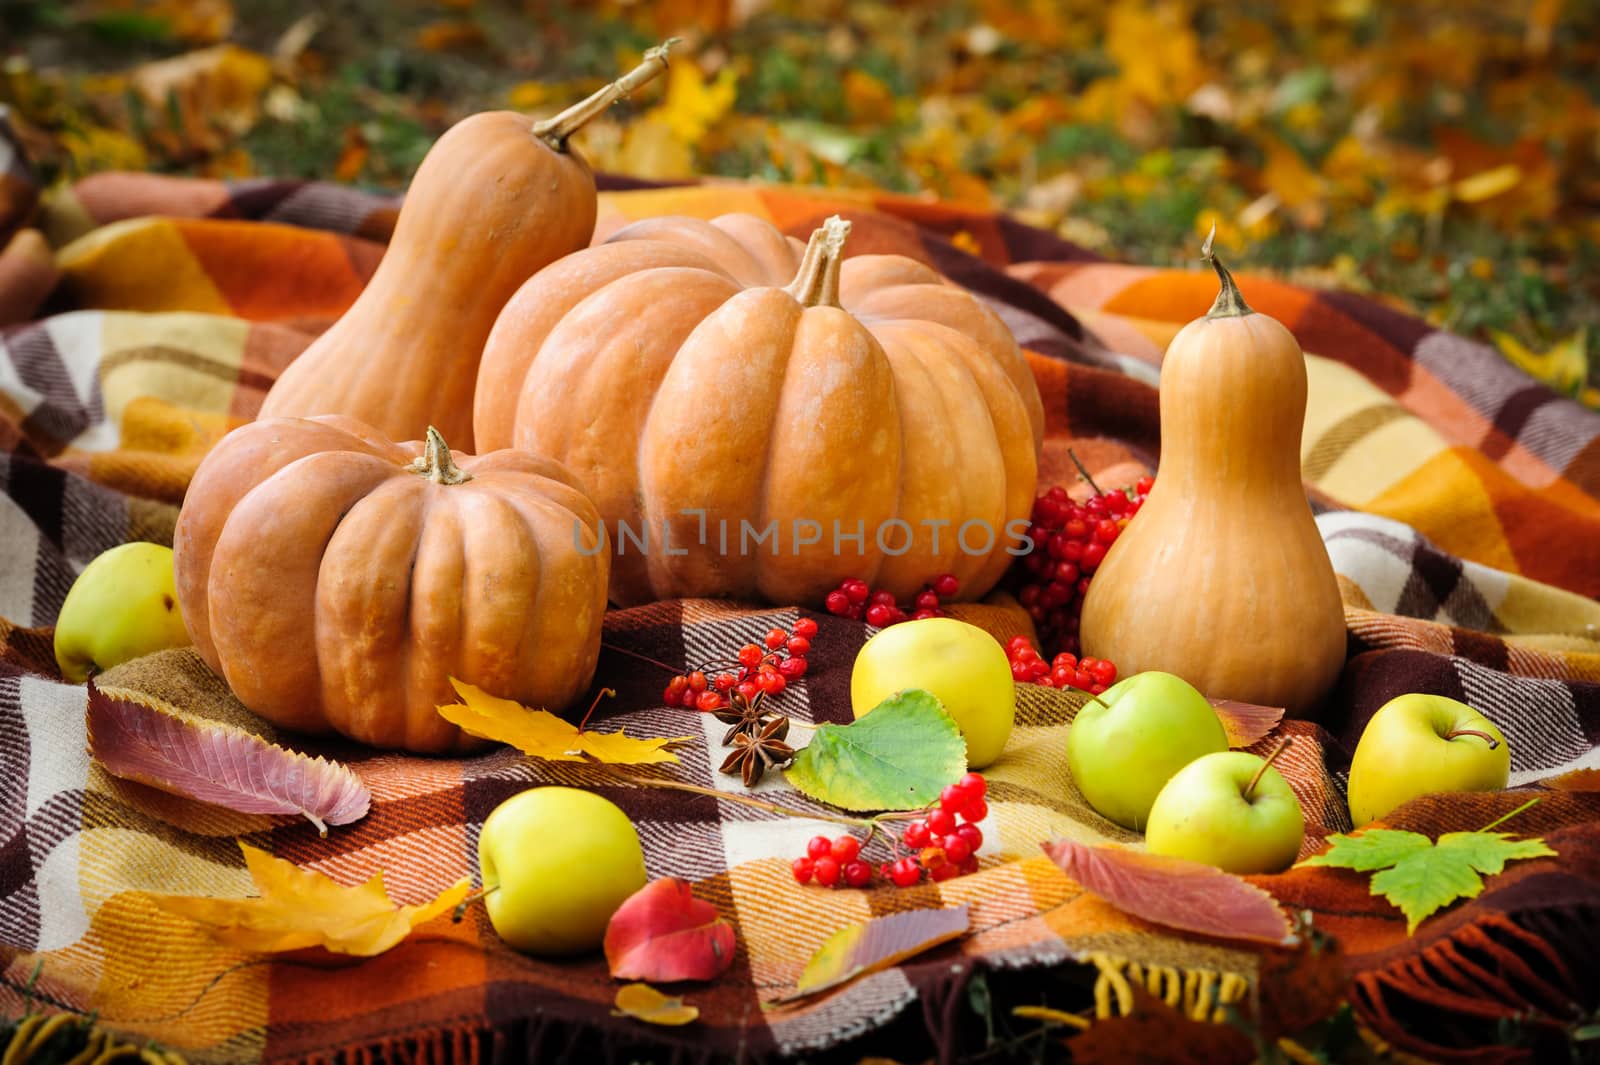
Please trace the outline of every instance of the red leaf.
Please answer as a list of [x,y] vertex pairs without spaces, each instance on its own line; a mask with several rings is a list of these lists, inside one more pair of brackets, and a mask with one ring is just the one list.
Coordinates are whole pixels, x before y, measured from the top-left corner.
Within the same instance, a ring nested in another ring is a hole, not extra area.
[[613,978],[668,983],[686,980],[710,980],[721,974],[732,963],[736,942],[732,926],[720,916],[714,904],[693,897],[689,883],[671,877],[651,882],[627,899],[611,918],[604,939],[604,950]]
[[1090,846],[1067,839],[1041,844],[1046,854],[1079,884],[1128,914],[1168,927],[1228,939],[1283,943],[1290,937],[1290,924],[1272,896],[1239,877],[1200,863],[1150,854],[1112,845]]
[[1208,700],[1224,725],[1230,748],[1247,748],[1272,731],[1284,717],[1285,709],[1280,707],[1270,707],[1230,700]]

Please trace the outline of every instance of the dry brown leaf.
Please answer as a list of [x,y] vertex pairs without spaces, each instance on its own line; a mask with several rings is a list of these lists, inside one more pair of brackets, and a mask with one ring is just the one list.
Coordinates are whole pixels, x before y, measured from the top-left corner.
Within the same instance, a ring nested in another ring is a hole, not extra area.
[[158,907],[206,925],[214,937],[230,947],[249,952],[273,953],[320,947],[332,952],[364,957],[381,954],[404,940],[415,927],[450,911],[466,897],[471,883],[466,877],[425,904],[397,906],[386,894],[381,870],[364,884],[346,887],[321,874],[303,869],[240,841],[240,847],[259,896],[239,899],[175,896],[154,896]]

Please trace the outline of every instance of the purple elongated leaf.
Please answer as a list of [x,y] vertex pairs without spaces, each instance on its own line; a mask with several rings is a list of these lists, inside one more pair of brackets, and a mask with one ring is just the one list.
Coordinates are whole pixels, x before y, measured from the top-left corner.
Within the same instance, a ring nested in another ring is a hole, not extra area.
[[371,795],[359,776],[342,764],[288,750],[234,726],[187,715],[160,700],[126,688],[97,686],[91,677],[88,687],[88,732],[90,752],[111,774],[242,813],[304,815],[325,835],[327,824],[347,824],[367,815]]
[[1052,861],[1083,887],[1124,912],[1166,927],[1217,937],[1280,944],[1288,941],[1292,930],[1287,918],[1272,895],[1235,875],[1186,859],[1154,855],[1111,844],[1089,846],[1066,838],[1040,844]]

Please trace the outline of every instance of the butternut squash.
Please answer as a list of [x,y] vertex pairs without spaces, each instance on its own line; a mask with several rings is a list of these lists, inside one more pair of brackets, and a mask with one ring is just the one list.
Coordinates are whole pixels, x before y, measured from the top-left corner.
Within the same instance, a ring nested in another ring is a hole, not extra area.
[[1342,604],[1331,562],[1314,521],[1300,475],[1300,443],[1308,391],[1304,356],[1294,337],[1282,323],[1248,308],[1227,269],[1214,258],[1209,238],[1203,252],[1220,277],[1221,290],[1209,314],[1186,325],[1166,351],[1160,375],[1161,468],[1146,502],[1111,548],[1090,584],[1080,621],[1083,653],[1114,661],[1124,675],[1153,669],[1176,673],[1210,696],[1285,707],[1292,716],[1310,716],[1337,679],[1347,649]]

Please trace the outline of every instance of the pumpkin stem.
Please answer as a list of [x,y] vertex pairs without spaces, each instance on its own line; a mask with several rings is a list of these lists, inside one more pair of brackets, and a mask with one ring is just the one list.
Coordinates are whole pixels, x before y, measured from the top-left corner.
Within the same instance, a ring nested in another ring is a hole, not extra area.
[[795,279],[786,289],[796,300],[806,307],[839,306],[839,272],[843,247],[851,229],[851,223],[836,215],[829,218],[811,235]]
[[1208,319],[1243,316],[1255,313],[1245,302],[1231,274],[1215,256],[1213,252],[1213,245],[1216,229],[1214,223],[1202,248],[1202,258],[1211,264],[1220,278],[1221,288],[1212,307],[1206,315]]
[[427,428],[423,455],[413,460],[406,469],[418,474],[437,484],[452,485],[460,484],[472,479],[470,474],[455,464],[448,446],[439,432],[433,426]]
[[558,151],[565,151],[568,138],[579,129],[603,113],[615,103],[651,81],[667,69],[669,49],[682,39],[674,37],[645,52],[639,65],[620,78],[608,84],[587,98],[553,116],[534,123],[532,133]]
[[1254,790],[1267,769],[1272,763],[1292,742],[1292,737],[1286,735],[1264,759],[1262,764],[1251,778],[1243,793],[1243,797],[1247,802],[1251,802]]

